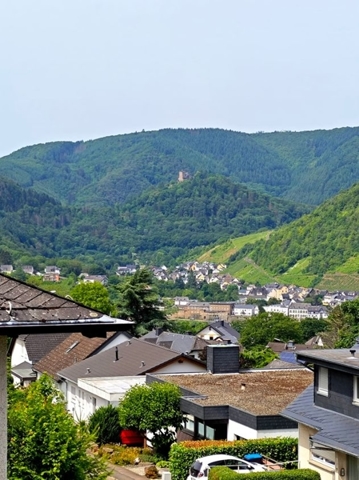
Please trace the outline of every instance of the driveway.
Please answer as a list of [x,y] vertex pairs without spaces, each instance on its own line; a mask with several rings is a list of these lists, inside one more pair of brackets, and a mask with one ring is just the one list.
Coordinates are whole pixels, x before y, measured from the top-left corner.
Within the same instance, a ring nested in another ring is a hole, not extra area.
[[109,465],[110,470],[113,470],[108,478],[108,479],[125,480],[146,480],[144,479],[147,478],[142,475],[138,475],[138,474],[126,468],[114,465]]

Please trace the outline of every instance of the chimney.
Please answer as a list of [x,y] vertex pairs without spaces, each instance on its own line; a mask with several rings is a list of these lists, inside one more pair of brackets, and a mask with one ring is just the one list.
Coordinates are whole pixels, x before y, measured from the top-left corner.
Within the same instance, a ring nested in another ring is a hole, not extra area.
[[207,345],[207,370],[212,372],[214,374],[235,373],[239,373],[239,361],[240,357],[239,355],[240,351],[239,349],[239,345],[228,344],[226,345]]

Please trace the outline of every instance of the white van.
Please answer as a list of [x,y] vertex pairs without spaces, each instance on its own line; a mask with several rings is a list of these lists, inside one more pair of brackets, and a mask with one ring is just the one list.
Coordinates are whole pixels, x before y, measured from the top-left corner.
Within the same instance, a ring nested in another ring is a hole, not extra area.
[[196,480],[200,478],[202,480],[208,480],[209,469],[216,466],[225,466],[238,473],[245,473],[265,471],[268,469],[263,465],[249,462],[245,460],[234,456],[223,454],[216,454],[197,459],[191,466],[187,480]]

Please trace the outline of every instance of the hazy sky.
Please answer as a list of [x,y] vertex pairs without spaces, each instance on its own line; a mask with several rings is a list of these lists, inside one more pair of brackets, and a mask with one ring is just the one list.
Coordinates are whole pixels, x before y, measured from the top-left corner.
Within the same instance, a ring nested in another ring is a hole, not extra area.
[[282,130],[300,130],[359,125],[359,2],[355,0],[30,0],[8,0],[0,3],[0,156],[27,145],[56,140],[81,140],[134,131],[153,130],[168,127],[216,127],[248,132]]

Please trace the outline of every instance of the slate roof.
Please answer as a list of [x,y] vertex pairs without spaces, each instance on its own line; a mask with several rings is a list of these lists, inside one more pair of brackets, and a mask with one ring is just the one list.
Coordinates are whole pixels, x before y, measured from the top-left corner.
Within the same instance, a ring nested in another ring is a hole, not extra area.
[[355,419],[336,412],[319,407],[314,404],[314,386],[311,385],[295,400],[282,411],[282,415],[297,422],[311,427],[318,430],[317,434],[311,436],[313,440],[325,446],[339,450],[354,456],[359,456],[359,419]]
[[97,337],[89,338],[79,333],[73,333],[65,338],[65,340],[59,344],[38,362],[34,366],[35,370],[41,373],[47,373],[57,380],[59,379],[57,372],[62,369],[63,369],[83,360],[88,357],[96,353],[96,351],[111,339],[112,339],[116,332],[108,332],[106,338]]
[[[128,376],[142,375],[154,370],[167,363],[175,360],[183,358],[183,355],[165,348],[145,342],[135,338],[132,339],[102,352],[64,369],[58,369],[58,376],[66,379],[75,382],[80,378]],[[204,365],[202,363],[190,357],[186,357],[189,361]],[[118,353],[118,360],[116,360],[116,347]]]
[[41,360],[45,356],[58,345],[68,337],[71,333],[63,332],[58,333],[38,334],[19,335],[18,339],[23,341],[28,355],[29,360],[34,364]]
[[112,318],[98,311],[91,309],[71,300],[60,297],[56,295],[20,281],[0,274],[0,335],[14,336],[20,333],[43,333],[63,331],[88,331],[92,328],[92,335],[101,330],[102,335],[107,330],[119,330],[124,330],[130,326],[131,322]]
[[335,366],[340,369],[347,371],[349,370],[352,374],[352,369],[359,370],[359,350],[356,350],[353,346],[354,356],[349,349],[318,349],[302,351],[297,351],[297,359],[300,361],[309,363],[312,361],[318,365]]
[[169,332],[161,332],[159,336],[155,337],[152,335],[146,335],[140,338],[140,339],[154,344],[153,339],[156,338],[156,344],[180,353],[192,352],[196,342],[196,336],[190,335],[173,333]]

